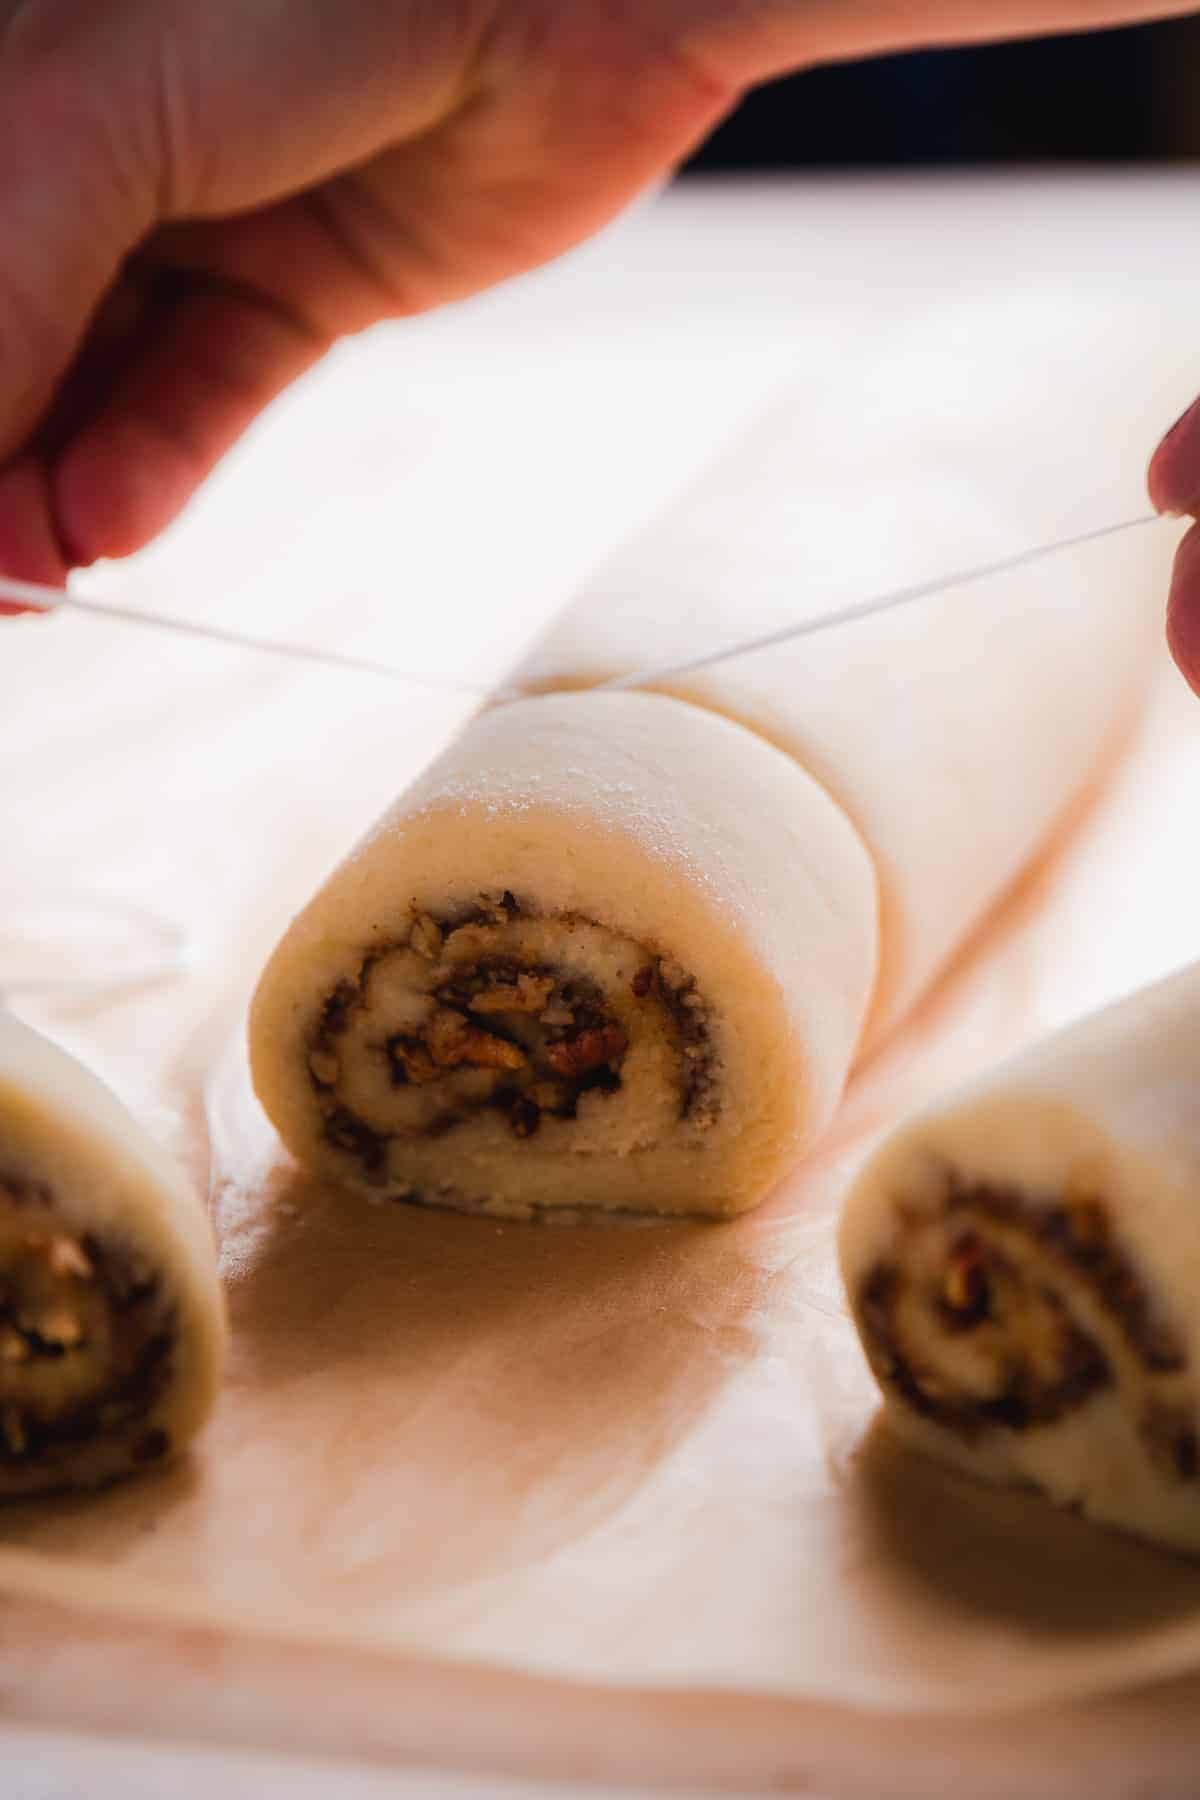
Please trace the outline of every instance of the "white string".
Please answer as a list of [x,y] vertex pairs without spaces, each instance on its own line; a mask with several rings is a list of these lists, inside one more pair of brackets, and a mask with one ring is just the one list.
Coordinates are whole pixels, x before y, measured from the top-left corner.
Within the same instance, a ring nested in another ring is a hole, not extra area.
[[108,602],[82,601],[71,595],[65,604],[139,626],[166,627],[180,634],[286,658],[349,671],[441,691],[478,696],[491,693],[486,687],[454,677],[414,672],[376,659],[273,639],[267,639],[203,623],[165,618]]
[[605,690],[633,689],[703,670],[751,653],[779,646],[840,625],[844,625],[945,592],[1019,569],[1046,557],[1160,520],[1160,514],[1149,513],[1008,555],[995,561],[870,597],[774,631],[739,641],[732,645],[673,664],[645,666],[627,675],[612,678],[598,685]]
[[[449,677],[417,673],[374,659],[246,634],[217,626],[172,618],[0,576],[0,597],[47,611],[68,608],[133,625],[435,690],[498,700],[521,698],[514,688],[491,689]],[[1044,557],[1153,522],[1157,514],[1148,514],[1019,552],[991,563],[859,601],[826,614],[671,665],[647,667],[601,684],[606,689],[631,689],[701,670],[943,592],[1026,566]],[[126,988],[174,974],[185,964],[190,946],[186,934],[170,921],[144,914],[140,921],[151,944],[146,955],[121,958],[110,943],[99,961],[106,974],[100,986]],[[36,945],[21,944],[21,973],[3,972],[7,994],[92,986],[62,971],[57,951],[52,958],[53,975],[37,967]],[[98,896],[85,894],[81,900],[93,925],[98,911]],[[45,930],[50,921],[42,898],[31,911]],[[28,909],[10,902],[0,916],[21,917]],[[0,989],[0,1009],[8,995]]]
[[[1158,521],[1161,515],[1149,513],[1023,550],[984,564],[880,594],[766,633],[671,664],[646,666],[598,684],[602,690],[626,690],[656,684],[804,638],[811,635],[1025,567],[1041,559]],[[223,627],[150,613],[130,606],[83,597],[66,590],[0,577],[0,597],[48,611],[65,608],[106,617],[131,625],[179,634],[261,653],[372,676],[417,687],[498,701],[522,697],[513,687],[493,688],[452,677],[415,672],[377,659],[280,640],[263,638]]]
[[[163,631],[322,666],[337,668],[434,690],[480,697],[494,695],[490,688],[453,677],[414,672],[377,659],[275,639],[262,638],[238,630],[146,612],[138,608],[78,595],[71,591],[0,577],[0,598],[48,612],[59,610],[79,611],[139,627]],[[508,690],[500,690],[497,697],[504,697]]]

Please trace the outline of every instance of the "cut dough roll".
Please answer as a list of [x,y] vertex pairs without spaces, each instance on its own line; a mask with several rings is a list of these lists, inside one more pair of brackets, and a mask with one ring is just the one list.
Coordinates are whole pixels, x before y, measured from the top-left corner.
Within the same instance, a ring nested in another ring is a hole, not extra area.
[[209,1413],[218,1383],[226,1337],[212,1236],[201,1203],[174,1166],[105,1087],[70,1056],[0,1009],[0,1498],[99,1485],[161,1461],[183,1449]]
[[866,1352],[898,1430],[921,1447],[992,1481],[1028,1481],[1096,1518],[1177,1547],[1200,1552],[1200,1118],[1196,1106],[1196,1046],[1200,1038],[1200,964],[1063,1032],[898,1131],[873,1158],[849,1197],[841,1229],[842,1274]]
[[[1168,532],[1109,541],[961,590],[716,666],[651,680],[646,685],[736,719],[793,756],[846,809],[876,860],[881,889],[882,965],[868,1037],[874,1039],[897,1020],[1040,844],[1129,721],[1157,642],[1169,568]],[[990,502],[986,480],[970,483],[945,464],[865,468],[860,444],[844,459],[795,399],[748,432],[702,479],[607,562],[531,653],[516,679],[536,690],[590,686],[648,668],[664,668],[850,602],[1003,557],[1030,545],[1031,529]]]
[[249,1019],[252,1072],[258,1095],[289,1148],[304,1164],[341,1180],[455,1207],[516,1215],[559,1206],[725,1215],[754,1204],[831,1118],[859,1037],[876,969],[877,913],[874,868],[854,830],[820,787],[783,755],[736,725],[658,695],[562,695],[518,702],[479,716],[335,873],[287,933],[262,976]]

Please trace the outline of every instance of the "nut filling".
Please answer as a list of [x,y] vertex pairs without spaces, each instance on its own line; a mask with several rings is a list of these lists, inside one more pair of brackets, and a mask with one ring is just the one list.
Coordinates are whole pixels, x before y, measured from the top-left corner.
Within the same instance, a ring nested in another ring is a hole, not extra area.
[[646,1143],[682,1122],[701,1131],[717,1118],[717,1085],[707,1013],[692,977],[668,959],[579,916],[538,916],[507,893],[464,916],[437,919],[415,912],[398,940],[367,955],[354,979],[343,981],[327,999],[308,1043],[308,1072],[324,1117],[326,1142],[356,1159],[368,1180],[387,1181],[390,1150],[472,1126],[552,1148],[586,1149],[598,1120],[611,1121],[639,1085],[653,1092],[630,1129]]
[[93,1469],[99,1477],[120,1472],[121,1464],[154,1462],[172,1449],[166,1433],[146,1422],[170,1378],[176,1319],[155,1272],[124,1247],[66,1227],[47,1184],[0,1172],[0,1494],[34,1491],[74,1482]]
[[897,1254],[871,1266],[854,1296],[865,1346],[876,1379],[917,1414],[971,1442],[995,1427],[1019,1432],[1054,1423],[1104,1391],[1118,1388],[1150,1460],[1172,1479],[1193,1481],[1199,1472],[1193,1398],[1183,1341],[1160,1312],[1117,1239],[1103,1201],[1090,1194],[1062,1202],[1034,1203],[1015,1190],[962,1183],[950,1176],[940,1204],[931,1209],[897,1203]]

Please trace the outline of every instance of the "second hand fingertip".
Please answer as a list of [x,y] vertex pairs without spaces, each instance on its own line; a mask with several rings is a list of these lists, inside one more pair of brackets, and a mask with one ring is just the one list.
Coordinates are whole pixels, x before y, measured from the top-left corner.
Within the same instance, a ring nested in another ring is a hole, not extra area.
[[1181,489],[1169,466],[1165,468],[1159,460],[1161,451],[1156,451],[1147,471],[1146,490],[1154,511],[1164,518],[1181,519],[1194,515],[1200,508],[1200,494],[1185,494]]
[[1200,509],[1200,402],[1194,402],[1179,417],[1164,435],[1152,455],[1147,474],[1147,490],[1154,509],[1165,516],[1184,517]]

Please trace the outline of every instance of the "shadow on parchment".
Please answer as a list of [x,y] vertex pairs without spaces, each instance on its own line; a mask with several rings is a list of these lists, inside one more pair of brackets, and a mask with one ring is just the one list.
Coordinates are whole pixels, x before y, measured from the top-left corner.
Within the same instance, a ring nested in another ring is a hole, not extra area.
[[879,1415],[845,1468],[845,1501],[854,1510],[855,1536],[874,1563],[913,1597],[963,1621],[1004,1627],[1027,1639],[1093,1642],[1124,1638],[1200,1614],[1200,1567],[1114,1530],[1095,1525],[1031,1491],[998,1487],[973,1479],[903,1445]]
[[240,1049],[221,1080],[235,1089],[234,1120],[213,1132],[221,1176],[215,1209],[232,1327],[232,1355],[220,1406],[189,1465],[91,1498],[66,1498],[0,1511],[0,1544],[135,1563],[232,1593],[244,1604],[279,1597],[337,1608],[340,1615],[382,1619],[446,1602],[451,1590],[513,1573],[586,1536],[636,1493],[737,1372],[758,1354],[775,1274],[755,1260],[753,1234],[691,1222],[616,1223],[606,1228],[539,1227],[370,1201],[307,1178],[287,1164],[250,1098]]
[[220,1225],[234,1334],[233,1381],[273,1414],[277,1439],[291,1413],[302,1456],[324,1451],[327,1491],[340,1487],[329,1461],[342,1453],[357,1469],[348,1518],[361,1513],[366,1489],[405,1520],[405,1535],[423,1519],[422,1578],[440,1586],[512,1570],[584,1535],[622,1506],[760,1346],[757,1322],[773,1282],[739,1231],[692,1223],[616,1223],[600,1230],[508,1223],[388,1203],[378,1207],[280,1167],[263,1193],[223,1192]]

